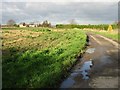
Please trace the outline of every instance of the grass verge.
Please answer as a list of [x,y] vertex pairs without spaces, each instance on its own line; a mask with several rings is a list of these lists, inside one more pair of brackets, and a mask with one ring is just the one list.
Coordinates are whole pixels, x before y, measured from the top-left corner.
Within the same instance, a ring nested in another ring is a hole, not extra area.
[[3,49],[2,47],[3,55],[2,65],[3,71],[3,88],[31,88],[29,87],[35,88],[39,88],[48,87],[46,88],[53,87],[58,87],[60,81],[67,75],[68,71],[68,70],[76,61],[76,57],[81,53],[82,53],[86,44],[86,39],[87,37],[85,33],[81,30],[75,30],[69,29],[71,30],[58,31],[44,30],[39,29],[35,30],[36,29],[30,29],[30,32],[22,30],[18,30],[14,31],[8,30],[3,31],[3,35],[2,39],[3,43]]

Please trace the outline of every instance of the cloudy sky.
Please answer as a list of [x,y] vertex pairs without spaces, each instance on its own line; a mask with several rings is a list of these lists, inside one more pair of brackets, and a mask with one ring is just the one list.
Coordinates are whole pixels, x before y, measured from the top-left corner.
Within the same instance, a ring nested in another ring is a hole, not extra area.
[[47,20],[51,22],[52,24],[63,23],[69,23],[72,19],[76,20],[77,23],[82,24],[95,24],[112,23],[118,20],[118,4],[117,0],[114,1],[114,2],[111,0],[113,2],[108,2],[108,0],[100,2],[101,1],[94,1],[96,0],[90,2],[89,0],[85,1],[81,0],[83,2],[81,2],[77,0],[70,0],[66,1],[66,0],[57,1],[51,0],[51,1],[46,0],[46,3],[45,0],[40,2],[37,0],[24,0],[24,3],[23,0],[15,1],[17,0],[5,0],[3,1],[2,2],[2,22],[3,24],[7,22],[10,19],[14,19],[17,23],[24,22],[41,22],[45,20]]

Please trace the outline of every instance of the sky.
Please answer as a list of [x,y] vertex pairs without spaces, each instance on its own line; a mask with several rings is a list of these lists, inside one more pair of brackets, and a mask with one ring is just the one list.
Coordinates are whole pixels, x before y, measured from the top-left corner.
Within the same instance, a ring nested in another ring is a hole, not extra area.
[[70,21],[74,19],[78,24],[110,24],[116,22],[114,21],[118,21],[118,0],[81,0],[43,0],[45,1],[41,0],[4,0],[1,2],[2,6],[3,7],[0,7],[0,15],[3,17],[0,17],[0,18],[2,22],[0,23],[4,24],[7,23],[8,20],[12,19],[16,21],[16,23],[25,22],[27,23],[32,22],[40,22],[40,23],[45,20],[46,20],[50,21],[53,25],[62,23],[66,24],[70,23]]

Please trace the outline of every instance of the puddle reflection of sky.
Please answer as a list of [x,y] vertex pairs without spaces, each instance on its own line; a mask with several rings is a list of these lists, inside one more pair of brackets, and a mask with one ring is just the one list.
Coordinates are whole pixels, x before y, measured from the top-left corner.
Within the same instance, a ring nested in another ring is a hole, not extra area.
[[81,75],[82,73],[83,79],[87,80],[85,79],[89,79],[89,72],[91,68],[92,64],[93,65],[91,60],[89,61],[84,62],[84,63],[81,69],[80,70]]

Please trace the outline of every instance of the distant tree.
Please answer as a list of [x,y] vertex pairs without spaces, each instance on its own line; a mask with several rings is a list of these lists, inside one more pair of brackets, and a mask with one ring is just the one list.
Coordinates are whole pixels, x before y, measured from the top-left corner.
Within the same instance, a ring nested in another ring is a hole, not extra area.
[[44,22],[43,20],[42,26],[45,27],[51,27],[51,23],[46,20]]
[[12,26],[19,27],[19,25],[15,24]]
[[27,27],[29,27],[28,23],[26,26]]
[[120,20],[116,22],[118,26],[119,25],[120,25]]
[[118,21],[118,28],[120,31],[120,21]]
[[73,19],[69,21],[71,25],[72,24],[77,24],[76,20],[74,19]]
[[51,27],[51,23],[49,21],[48,27]]
[[23,22],[23,26],[27,25],[25,24],[27,23]]
[[17,23],[12,19],[11,19],[7,21],[7,25],[15,25]]
[[38,23],[38,27],[41,27],[43,25],[39,24]]

